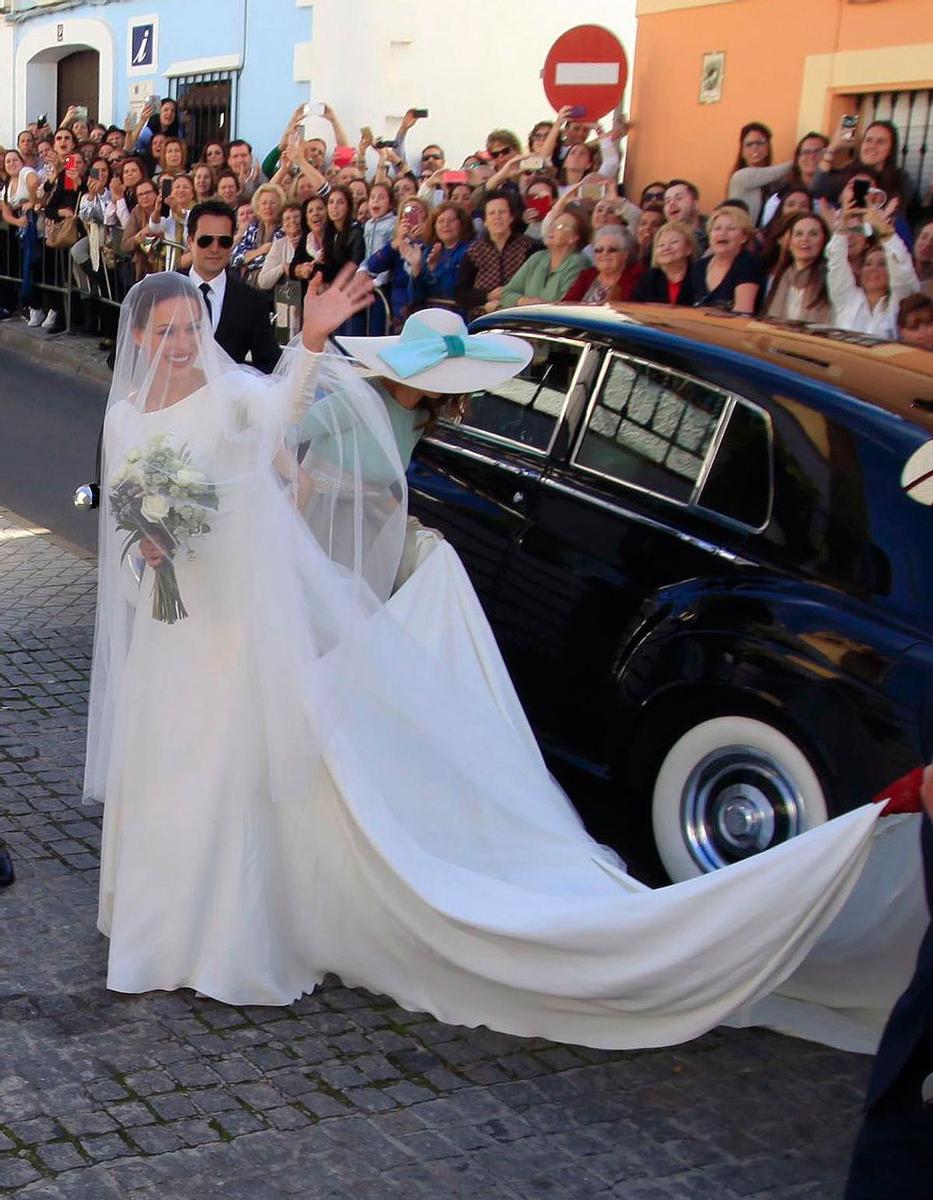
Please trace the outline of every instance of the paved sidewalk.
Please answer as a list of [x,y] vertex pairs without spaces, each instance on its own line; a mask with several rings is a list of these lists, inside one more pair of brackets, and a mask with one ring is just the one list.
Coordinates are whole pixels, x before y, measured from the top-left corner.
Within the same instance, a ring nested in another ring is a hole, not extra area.
[[0,346],[25,354],[35,361],[109,386],[112,374],[106,363],[106,353],[97,349],[101,337],[93,335],[61,333],[50,336],[40,328],[30,328],[17,315],[0,323]]
[[0,1194],[55,1200],[153,1200],[371,1198],[526,1200],[623,1197],[632,1200],[731,1200],[736,1197],[832,1200],[840,1195],[868,1060],[762,1031],[718,1031],[676,1050],[609,1053],[447,1026],[366,992],[346,990],[336,981],[287,1009],[227,1007],[186,992],[126,997],[105,991],[106,944],[95,928],[100,809],[82,806],[79,795],[93,615],[94,567],[0,509],[0,831],[14,853],[19,880],[0,899]]

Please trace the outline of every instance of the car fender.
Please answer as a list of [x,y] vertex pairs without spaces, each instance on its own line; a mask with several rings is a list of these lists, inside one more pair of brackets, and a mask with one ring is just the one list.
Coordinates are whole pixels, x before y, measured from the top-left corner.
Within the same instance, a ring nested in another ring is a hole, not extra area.
[[665,738],[673,739],[700,716],[729,712],[760,717],[786,732],[803,748],[842,809],[859,802],[923,758],[925,702],[933,684],[933,671],[926,677],[926,662],[909,653],[917,642],[914,632],[882,623],[859,601],[822,587],[766,581],[702,580],[664,590],[646,604],[621,645],[614,667],[622,718],[629,731],[625,755],[651,759]]

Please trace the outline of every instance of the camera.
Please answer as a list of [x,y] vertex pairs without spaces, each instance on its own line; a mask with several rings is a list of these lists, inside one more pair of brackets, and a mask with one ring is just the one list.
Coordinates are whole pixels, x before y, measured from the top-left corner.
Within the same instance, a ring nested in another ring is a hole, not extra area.
[[375,149],[395,148],[396,144],[395,140],[383,138],[374,141],[373,145]]

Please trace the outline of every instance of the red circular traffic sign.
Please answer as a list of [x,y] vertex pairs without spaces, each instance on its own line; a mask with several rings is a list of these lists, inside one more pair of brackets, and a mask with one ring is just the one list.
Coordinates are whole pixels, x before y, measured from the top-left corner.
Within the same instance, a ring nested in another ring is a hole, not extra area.
[[622,44],[612,32],[600,26],[582,25],[568,30],[555,41],[547,56],[542,74],[546,96],[556,111],[567,104],[580,108],[579,120],[595,122],[617,107],[622,98],[628,74],[627,58]]

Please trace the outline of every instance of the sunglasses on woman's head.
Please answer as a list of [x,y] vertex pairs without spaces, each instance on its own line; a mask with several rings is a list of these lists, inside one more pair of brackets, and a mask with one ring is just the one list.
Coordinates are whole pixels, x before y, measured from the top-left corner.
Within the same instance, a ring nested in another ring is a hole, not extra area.
[[228,249],[233,246],[234,240],[233,235],[221,235],[217,236],[211,235],[199,235],[196,239],[196,243],[199,248],[206,249],[216,242],[221,248]]

